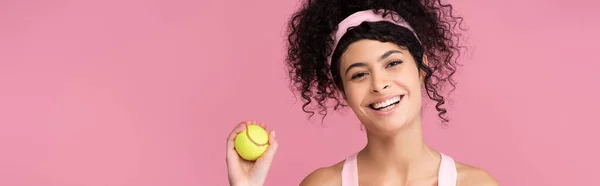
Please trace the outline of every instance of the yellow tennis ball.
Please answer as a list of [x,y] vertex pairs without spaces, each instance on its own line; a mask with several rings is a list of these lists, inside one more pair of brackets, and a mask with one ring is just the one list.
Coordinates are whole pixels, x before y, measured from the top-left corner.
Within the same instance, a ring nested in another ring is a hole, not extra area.
[[247,128],[236,136],[234,146],[237,152],[242,158],[246,160],[253,161],[259,158],[265,152],[269,145],[268,142],[269,135],[265,129],[257,125],[247,125]]

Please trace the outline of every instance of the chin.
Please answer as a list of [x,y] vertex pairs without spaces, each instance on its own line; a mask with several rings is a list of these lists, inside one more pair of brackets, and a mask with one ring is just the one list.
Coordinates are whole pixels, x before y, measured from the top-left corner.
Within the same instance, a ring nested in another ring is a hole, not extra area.
[[364,126],[368,129],[372,129],[370,130],[377,133],[388,134],[394,134],[401,130],[406,126],[408,125],[408,121],[406,117],[404,116],[395,116],[397,117],[380,118],[376,120],[371,120],[371,122],[367,124],[366,122],[365,125],[370,125],[368,126]]
[[407,108],[399,108],[392,113],[383,117],[381,115],[370,113],[363,115],[362,123],[364,124],[366,129],[374,133],[382,134],[383,135],[394,134],[396,133],[408,125],[412,120]]

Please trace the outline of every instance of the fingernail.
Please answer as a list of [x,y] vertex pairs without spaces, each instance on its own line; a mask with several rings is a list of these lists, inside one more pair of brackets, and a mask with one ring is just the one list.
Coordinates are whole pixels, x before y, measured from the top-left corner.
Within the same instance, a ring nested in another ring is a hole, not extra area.
[[277,137],[276,136],[275,131],[273,131],[273,138]]

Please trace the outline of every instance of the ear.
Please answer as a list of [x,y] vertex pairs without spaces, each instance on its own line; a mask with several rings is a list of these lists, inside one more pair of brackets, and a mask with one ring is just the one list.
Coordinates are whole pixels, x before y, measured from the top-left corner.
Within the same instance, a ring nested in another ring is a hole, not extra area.
[[[426,77],[426,72],[424,71],[419,71],[421,72],[419,77],[420,77],[421,86],[424,86],[425,82],[424,84],[425,75]],[[428,67],[429,66],[428,59],[427,55],[424,55],[422,60],[424,65]]]

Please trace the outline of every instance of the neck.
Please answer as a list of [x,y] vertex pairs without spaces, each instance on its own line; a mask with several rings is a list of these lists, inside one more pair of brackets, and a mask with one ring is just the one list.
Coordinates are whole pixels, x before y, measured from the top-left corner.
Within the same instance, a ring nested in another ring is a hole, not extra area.
[[366,147],[358,154],[361,155],[365,161],[384,170],[392,170],[407,173],[414,168],[420,167],[424,165],[423,163],[438,156],[433,149],[429,148],[424,142],[422,136],[421,123],[420,118],[410,123],[406,123],[399,131],[394,134],[383,136],[367,132],[367,139],[368,141]]

